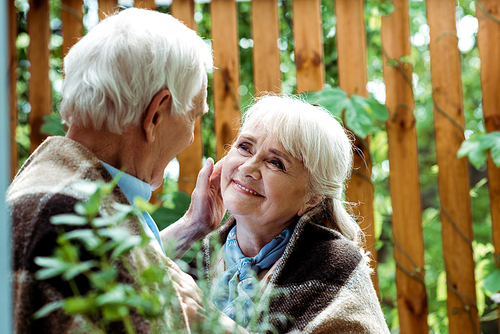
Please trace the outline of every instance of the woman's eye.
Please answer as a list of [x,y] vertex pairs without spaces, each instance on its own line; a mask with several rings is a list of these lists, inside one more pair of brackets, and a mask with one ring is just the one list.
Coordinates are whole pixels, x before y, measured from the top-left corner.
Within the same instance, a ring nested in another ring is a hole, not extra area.
[[248,152],[250,152],[250,150],[248,146],[244,143],[241,143],[237,146],[238,150]]
[[284,165],[281,161],[277,160],[271,160],[270,163],[275,166],[284,171],[286,170]]

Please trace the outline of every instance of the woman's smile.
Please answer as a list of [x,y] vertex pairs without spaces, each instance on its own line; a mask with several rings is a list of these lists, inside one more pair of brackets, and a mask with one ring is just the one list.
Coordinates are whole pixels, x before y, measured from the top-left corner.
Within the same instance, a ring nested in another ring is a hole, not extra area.
[[246,194],[249,194],[254,195],[260,197],[264,197],[258,193],[251,188],[237,181],[233,180],[233,185],[239,189],[243,190]]

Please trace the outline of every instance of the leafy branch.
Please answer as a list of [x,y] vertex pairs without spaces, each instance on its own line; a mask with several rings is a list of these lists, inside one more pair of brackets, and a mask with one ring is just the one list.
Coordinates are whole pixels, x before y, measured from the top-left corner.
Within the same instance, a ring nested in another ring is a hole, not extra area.
[[457,157],[460,158],[467,156],[471,164],[477,169],[483,165],[488,157],[488,153],[490,152],[493,161],[496,166],[500,168],[500,132],[498,131],[487,133],[476,133],[468,139],[463,142],[457,153]]
[[309,102],[313,104],[322,106],[334,116],[340,118],[346,127],[350,129],[354,134],[360,138],[366,138],[368,135],[380,130],[377,126],[377,121],[383,121],[387,120],[389,114],[387,108],[372,97],[366,98],[359,95],[353,94],[349,97],[345,91],[337,87],[326,86],[323,90],[315,92],[310,92],[305,94],[305,99]]

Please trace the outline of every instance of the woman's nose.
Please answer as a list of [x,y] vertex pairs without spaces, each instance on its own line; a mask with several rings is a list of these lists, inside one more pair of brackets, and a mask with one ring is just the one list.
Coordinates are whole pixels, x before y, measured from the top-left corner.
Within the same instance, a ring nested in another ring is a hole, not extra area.
[[255,157],[251,157],[253,158],[248,159],[242,164],[239,166],[240,171],[244,177],[249,177],[257,180],[261,178],[260,167],[260,163],[257,161]]

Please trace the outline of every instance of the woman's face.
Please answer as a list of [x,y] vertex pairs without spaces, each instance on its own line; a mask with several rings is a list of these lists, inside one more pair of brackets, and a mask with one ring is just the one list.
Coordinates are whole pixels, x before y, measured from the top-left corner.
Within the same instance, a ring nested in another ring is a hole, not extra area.
[[296,159],[286,151],[280,142],[268,135],[261,125],[253,129],[247,129],[241,133],[227,155],[222,171],[221,188],[224,204],[228,210],[236,219],[239,223],[247,223],[263,230],[275,230],[280,231],[293,223],[293,218],[303,215],[310,206],[306,204],[309,199],[308,190],[309,175],[302,162]]

